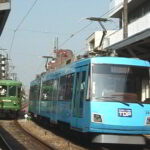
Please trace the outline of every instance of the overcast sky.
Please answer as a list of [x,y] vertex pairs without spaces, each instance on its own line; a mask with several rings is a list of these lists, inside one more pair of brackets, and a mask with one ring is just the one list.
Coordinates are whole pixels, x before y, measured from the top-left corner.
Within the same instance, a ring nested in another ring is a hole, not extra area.
[[[83,28],[91,23],[83,18],[94,16],[92,17],[100,17],[109,10],[109,0],[38,0],[36,4],[27,17],[21,25],[18,31],[16,32],[12,48],[10,54],[10,50],[12,39],[13,39],[14,31],[20,23],[24,16],[25,16],[35,0],[11,0],[11,11],[5,27],[0,40],[0,47],[7,49],[11,56],[12,61],[15,66],[15,71],[18,75],[19,80],[21,80],[26,87],[29,87],[30,82],[36,77],[34,76],[44,70],[44,64],[45,60],[41,57],[47,55],[52,55],[54,44],[54,40],[57,36],[59,39],[59,48],[70,49],[77,54],[83,53],[86,49],[85,41],[87,37],[95,31],[100,29],[99,23],[93,23],[83,30]],[[64,45],[63,43],[74,33],[74,37],[69,40]]]

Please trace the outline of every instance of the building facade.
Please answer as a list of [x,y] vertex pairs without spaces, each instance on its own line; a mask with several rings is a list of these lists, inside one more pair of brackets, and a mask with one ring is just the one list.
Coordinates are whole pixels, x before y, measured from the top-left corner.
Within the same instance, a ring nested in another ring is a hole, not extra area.
[[[145,30],[149,28],[150,28],[150,1],[148,0],[128,0],[128,37],[132,36]],[[110,14],[110,18],[118,18],[120,21],[120,30],[119,30],[113,34],[109,36],[110,42],[109,40],[110,45],[114,44],[122,40],[123,40],[123,6],[124,0],[110,0],[110,9],[111,13]]]
[[[110,0],[110,8],[109,13],[110,13],[109,17],[112,18],[117,18],[119,21],[119,30],[111,32],[110,34],[107,34],[104,40],[104,43],[108,43],[103,45],[103,49],[106,51],[112,52],[112,51],[119,56],[124,57],[134,57],[142,59],[149,60],[150,61],[150,11],[150,0],[128,0],[127,3],[127,29],[128,37],[124,39],[124,5],[125,7],[124,2],[126,0]],[[91,41],[90,37],[87,41],[88,45],[90,45],[90,39]],[[91,40],[95,40],[96,38],[95,37]]]
[[[110,45],[109,40],[110,42],[109,38],[108,34],[109,35],[113,33],[115,32],[113,31],[107,31],[107,33],[103,41],[102,42],[103,31],[97,31],[93,33],[86,39],[86,41],[88,49],[89,52],[94,50],[95,49],[100,50],[104,50],[104,48]],[[101,41],[102,43],[101,48],[100,45]]]

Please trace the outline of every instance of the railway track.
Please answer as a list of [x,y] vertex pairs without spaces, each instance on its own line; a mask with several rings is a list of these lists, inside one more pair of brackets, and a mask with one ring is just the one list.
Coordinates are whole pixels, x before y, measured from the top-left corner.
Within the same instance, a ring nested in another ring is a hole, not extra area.
[[8,143],[6,141],[4,137],[0,134],[0,150],[12,150]]
[[[109,145],[91,144],[89,143],[79,135],[76,135],[76,137],[73,137],[73,135],[69,133],[66,133],[53,129],[52,128],[54,135],[58,135],[57,139],[56,137],[52,135],[52,138],[47,141],[42,141],[44,140],[43,135],[39,138],[39,136],[34,136],[36,135],[32,133],[31,130],[25,129],[16,121],[8,121],[4,120],[6,121],[0,121],[0,131],[1,135],[5,138],[5,140],[9,146],[9,149],[7,148],[0,149],[5,150],[128,150],[150,150],[149,148],[143,147],[136,147],[124,145],[125,146],[120,145],[120,146],[113,145]],[[43,127],[41,128],[35,127],[35,126],[32,128],[37,128],[36,134],[44,131],[45,133],[45,129]],[[66,147],[64,147],[60,144],[67,142],[68,142],[68,146]],[[56,146],[59,144],[59,147]],[[43,140],[40,139],[42,139],[43,137]]]
[[[97,150],[129,150],[150,150],[150,148],[147,147],[147,145],[144,147],[139,146],[123,145],[112,145],[106,144],[108,145],[97,144],[93,144],[88,141],[87,140],[82,134],[74,132],[75,133],[64,130],[59,130],[56,128],[50,128],[48,131],[55,135],[52,137],[55,138],[54,136],[56,135],[60,137],[64,140],[64,144],[67,140],[68,142],[68,148],[67,146],[63,148],[59,148],[60,150],[64,149],[65,150]],[[47,125],[46,127],[45,124],[38,123],[36,122],[32,122],[34,124],[31,125],[39,131],[39,134],[42,129],[43,131],[42,130],[43,134],[45,129],[47,133]],[[57,142],[58,140],[60,144],[61,142],[59,138],[58,137]],[[31,121],[28,122],[30,122],[29,124],[31,123]],[[24,127],[27,128],[29,127]],[[43,136],[42,133],[41,135]]]
[[27,132],[19,125],[17,121],[0,121],[0,132],[3,138],[4,136],[5,140],[6,142],[7,140],[7,144],[11,150],[56,150],[56,148],[54,146],[48,145],[39,139]]

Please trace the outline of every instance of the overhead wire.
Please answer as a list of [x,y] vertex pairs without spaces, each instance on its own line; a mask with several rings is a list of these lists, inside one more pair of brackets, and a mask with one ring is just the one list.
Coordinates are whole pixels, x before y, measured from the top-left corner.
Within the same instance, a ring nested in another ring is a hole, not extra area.
[[[10,49],[10,53],[11,53],[13,46],[14,41],[16,33],[16,31],[17,33],[20,27],[23,23],[26,18],[29,14],[37,2],[39,0],[35,0],[34,2],[26,14],[16,28],[17,29],[13,29],[14,33],[13,31],[13,36]],[[63,43],[58,46],[62,47],[64,45],[71,39],[79,33],[83,31],[85,29],[92,24],[92,22],[82,28],[76,32],[70,35],[70,37],[63,42]],[[19,31],[23,31],[34,32],[38,33],[37,32],[45,34],[50,34],[48,33],[54,34],[58,34],[60,33],[56,33],[48,31],[31,30],[29,29],[23,29]],[[119,4],[108,11],[106,12],[102,15],[100,16],[102,17],[109,14],[110,13],[115,9],[119,8],[123,3],[122,1],[120,4],[119,2]]]
[[[90,22],[90,23],[79,30],[73,34],[70,34],[72,35],[61,44],[58,46],[60,47],[64,46],[66,43],[79,33],[84,30],[92,24],[94,22]],[[123,3],[124,2],[122,2],[117,5],[118,6],[113,7],[102,15],[99,17],[104,17],[105,15],[109,15],[112,11],[119,8]],[[109,18],[109,17],[108,16],[108,18]]]
[[[35,0],[34,2],[26,14],[20,22],[16,28],[17,29],[12,30],[14,31],[13,34],[11,45],[9,53],[11,54],[13,47],[14,42],[16,34],[16,33],[19,29],[23,23],[30,13],[32,9],[33,9],[36,4],[38,0]],[[60,47],[64,46],[66,43],[78,34],[80,33],[91,25],[93,22],[90,22],[90,23],[83,27],[81,29],[74,33],[70,35],[71,36],[67,39],[61,44],[58,46]],[[120,4],[114,7],[102,15],[100,16],[102,17],[109,14],[110,13],[115,9],[116,9],[122,5],[122,3],[120,3]],[[48,34],[46,33],[52,33],[50,32],[39,31],[33,30],[27,30],[30,32],[39,32],[44,33]],[[23,29],[22,30],[23,32]]]
[[80,32],[84,30],[92,24],[92,22],[91,22],[79,30],[72,34],[71,34],[69,38],[65,40],[62,44],[59,45],[59,47],[62,47],[64,45],[72,38],[76,35],[80,33]]
[[[37,30],[31,29],[24,28],[26,29],[18,29],[17,32],[25,32],[36,33],[49,34],[53,34],[57,35],[55,34],[64,35],[62,36],[67,35],[71,35],[68,33],[63,33],[50,31],[46,30],[48,31],[41,30]],[[4,30],[16,31],[15,30],[15,29],[5,28]]]
[[31,6],[27,12],[18,25],[14,31],[12,40],[10,49],[9,54],[11,55],[12,50],[15,38],[16,34],[16,33],[23,23],[30,13],[32,9],[33,9],[36,4],[38,0],[35,0],[33,4]]

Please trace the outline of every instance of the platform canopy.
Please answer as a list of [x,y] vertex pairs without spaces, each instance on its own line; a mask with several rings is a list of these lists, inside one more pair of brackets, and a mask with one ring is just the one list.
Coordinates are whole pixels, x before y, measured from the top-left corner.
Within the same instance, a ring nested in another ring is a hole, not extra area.
[[142,59],[147,60],[149,60],[150,62],[150,28],[148,29],[147,29],[132,36],[126,39],[112,45],[106,48],[106,49],[110,51],[114,51],[115,50],[118,55],[118,56],[125,57],[133,57]]
[[8,17],[9,13],[10,13],[11,5],[11,1],[9,0],[0,0],[0,36],[2,32]]

